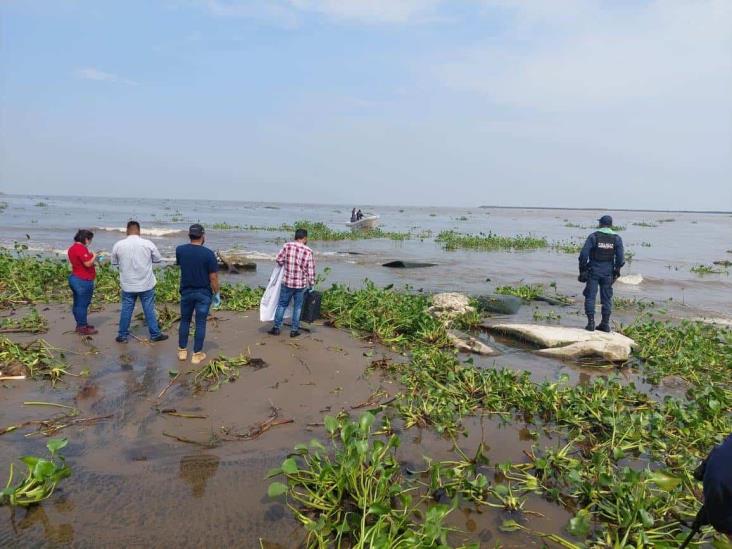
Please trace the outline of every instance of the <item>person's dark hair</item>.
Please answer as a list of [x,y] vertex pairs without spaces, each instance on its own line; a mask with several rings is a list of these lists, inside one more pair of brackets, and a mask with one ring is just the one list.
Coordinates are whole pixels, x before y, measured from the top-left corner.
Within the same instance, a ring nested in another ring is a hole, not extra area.
[[305,229],[297,229],[295,233],[295,240],[301,240],[305,238],[307,238],[308,234],[307,230]]
[[140,230],[140,226],[139,222],[134,220],[130,220],[127,224],[127,230],[128,230],[133,227],[137,229],[138,233]]
[[74,237],[74,242],[84,243],[87,239],[89,240],[93,239],[94,234],[92,231],[85,229],[79,229]]

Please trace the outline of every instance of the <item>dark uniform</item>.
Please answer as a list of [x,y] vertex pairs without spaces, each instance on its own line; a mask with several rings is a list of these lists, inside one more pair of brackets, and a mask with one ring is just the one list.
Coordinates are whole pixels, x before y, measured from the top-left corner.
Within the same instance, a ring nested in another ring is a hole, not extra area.
[[704,505],[710,524],[719,532],[732,535],[732,434],[725,441],[711,452],[706,462],[703,479]]
[[596,298],[599,288],[602,307],[602,321],[597,329],[610,332],[609,320],[612,311],[613,283],[620,275],[620,270],[624,263],[624,251],[622,238],[611,230],[612,220],[611,216],[603,216],[600,220],[600,229],[588,237],[579,255],[579,267],[580,275],[579,280],[587,283],[583,294],[585,298],[585,312],[588,318],[587,330],[594,330],[594,319]]

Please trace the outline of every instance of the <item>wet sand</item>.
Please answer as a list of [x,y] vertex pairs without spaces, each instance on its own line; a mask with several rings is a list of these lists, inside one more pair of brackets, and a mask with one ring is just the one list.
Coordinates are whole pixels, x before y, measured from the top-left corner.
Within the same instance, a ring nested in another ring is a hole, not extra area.
[[[304,532],[282,501],[267,498],[266,470],[279,465],[293,445],[315,438],[326,440],[321,418],[345,410],[357,417],[363,404],[378,389],[392,396],[401,389],[395,381],[377,372],[365,372],[372,361],[383,356],[400,359],[376,344],[354,338],[350,333],[321,325],[297,339],[268,336],[256,312],[241,314],[220,312],[209,323],[206,350],[209,356],[248,354],[265,362],[264,368],[243,367],[238,379],[213,392],[194,392],[188,382],[193,365],[176,360],[177,327],[172,328],[169,341],[153,344],[133,339],[126,345],[114,343],[119,307],[111,306],[89,317],[100,333],[87,341],[69,332],[74,323],[65,307],[53,305],[41,311],[50,321],[50,332],[40,336],[63,351],[74,375],[88,369],[88,377],[67,376],[55,389],[46,381],[17,381],[0,383],[0,429],[24,421],[48,418],[59,410],[40,406],[23,406],[24,401],[52,402],[77,407],[82,417],[112,416],[92,425],[69,427],[56,435],[70,439],[65,453],[74,472],[48,501],[30,510],[0,507],[0,547],[260,547],[301,547]],[[473,455],[481,442],[487,446],[492,465],[506,460],[521,461],[533,442],[521,425],[506,425],[494,417],[467,419],[468,434],[457,442],[466,454]],[[458,529],[452,541],[502,542],[506,547],[541,546],[540,540],[521,533],[507,535],[497,530],[505,516],[501,511],[467,506],[452,513],[447,523]],[[423,457],[454,460],[453,441],[428,430],[412,429],[401,433],[400,461],[423,469]],[[25,454],[44,454],[46,437],[30,435],[34,425],[0,436],[0,479],[5,479],[7,464]],[[546,516],[530,518],[532,529],[560,533],[570,514],[538,497],[530,498],[526,508]],[[223,440],[235,433],[245,433],[269,417],[274,405],[280,417],[294,422],[274,427],[254,440]],[[159,399],[159,394],[171,382],[171,369],[184,375]],[[205,418],[181,418],[159,412],[162,408]],[[133,333],[144,339],[147,335],[141,321],[133,321]],[[29,341],[37,336],[14,333],[12,340]],[[198,443],[182,442],[163,433]]]

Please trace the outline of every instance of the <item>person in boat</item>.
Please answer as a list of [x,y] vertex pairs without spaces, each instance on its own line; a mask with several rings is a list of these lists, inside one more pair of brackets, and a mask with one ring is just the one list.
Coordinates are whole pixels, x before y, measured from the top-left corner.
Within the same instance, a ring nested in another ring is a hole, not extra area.
[[584,307],[588,322],[585,329],[589,331],[595,331],[595,305],[598,288],[600,293],[602,321],[596,328],[604,332],[611,332],[610,319],[612,308],[613,290],[612,285],[620,275],[620,270],[624,264],[624,249],[621,237],[612,229],[613,223],[612,217],[604,214],[599,220],[599,228],[588,237],[579,255],[579,275],[578,280],[586,284],[583,294],[585,299]]
[[359,221],[362,219],[363,219],[364,215],[361,210],[360,208],[357,212],[356,216],[356,220]]
[[355,206],[352,210],[350,221],[352,223],[356,222],[357,220],[357,215]]

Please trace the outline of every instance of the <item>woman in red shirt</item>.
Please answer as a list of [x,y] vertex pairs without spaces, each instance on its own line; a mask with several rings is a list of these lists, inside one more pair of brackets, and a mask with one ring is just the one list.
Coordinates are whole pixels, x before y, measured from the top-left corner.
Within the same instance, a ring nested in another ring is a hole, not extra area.
[[74,237],[74,243],[67,251],[68,258],[72,268],[72,272],[69,277],[69,285],[73,294],[73,305],[72,310],[76,323],[76,332],[82,335],[92,335],[97,333],[95,327],[87,323],[88,309],[91,303],[94,289],[94,281],[96,277],[94,262],[96,255],[88,249],[93,237],[93,232],[81,228]]

